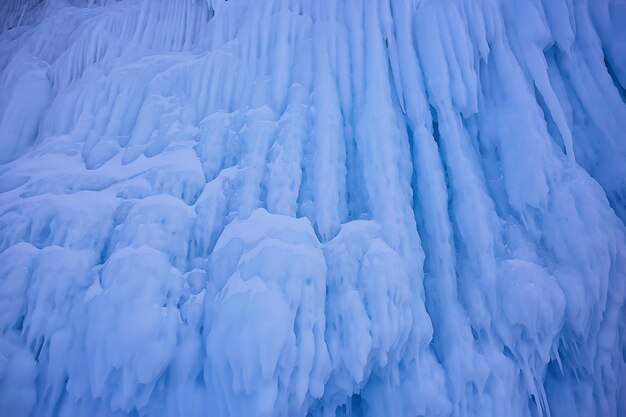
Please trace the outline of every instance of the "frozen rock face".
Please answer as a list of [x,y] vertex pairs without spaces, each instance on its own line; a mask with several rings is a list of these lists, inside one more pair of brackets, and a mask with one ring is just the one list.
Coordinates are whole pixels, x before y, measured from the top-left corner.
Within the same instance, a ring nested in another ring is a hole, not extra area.
[[408,416],[615,417],[626,414],[626,90],[626,3],[621,0],[367,0],[359,1],[3,0],[0,9],[0,415],[44,417]]

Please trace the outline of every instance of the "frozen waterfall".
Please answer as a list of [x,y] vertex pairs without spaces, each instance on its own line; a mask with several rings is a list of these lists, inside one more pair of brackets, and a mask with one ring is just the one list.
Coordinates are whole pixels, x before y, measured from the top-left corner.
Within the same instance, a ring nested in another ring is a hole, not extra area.
[[626,0],[1,0],[0,5],[0,416],[10,417],[626,417]]

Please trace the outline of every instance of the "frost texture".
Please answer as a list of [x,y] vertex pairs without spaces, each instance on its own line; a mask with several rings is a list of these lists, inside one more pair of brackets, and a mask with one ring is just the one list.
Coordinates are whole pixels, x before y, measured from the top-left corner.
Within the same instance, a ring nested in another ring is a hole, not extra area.
[[626,276],[626,3],[621,0],[395,0],[325,1],[301,0],[3,1],[0,5],[0,412],[4,416],[189,416],[618,416],[626,413],[626,312],[624,308]]

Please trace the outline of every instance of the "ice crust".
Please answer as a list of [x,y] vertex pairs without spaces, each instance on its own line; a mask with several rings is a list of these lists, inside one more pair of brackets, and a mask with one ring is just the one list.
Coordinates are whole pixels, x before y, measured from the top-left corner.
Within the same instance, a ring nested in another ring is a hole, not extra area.
[[430,416],[617,417],[626,415],[626,3],[622,0],[393,0],[334,1],[292,0],[136,0],[3,0],[0,9],[0,415],[10,417]]

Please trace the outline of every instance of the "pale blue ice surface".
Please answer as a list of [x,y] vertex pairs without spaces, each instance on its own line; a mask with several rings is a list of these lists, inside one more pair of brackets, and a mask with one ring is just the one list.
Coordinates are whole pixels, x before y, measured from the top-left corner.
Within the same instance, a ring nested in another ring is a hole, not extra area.
[[622,0],[197,0],[1,0],[0,11],[0,415],[8,417],[183,417],[342,416],[617,417],[626,415],[626,91],[626,3]]

